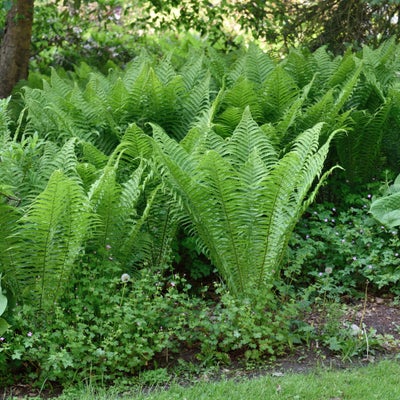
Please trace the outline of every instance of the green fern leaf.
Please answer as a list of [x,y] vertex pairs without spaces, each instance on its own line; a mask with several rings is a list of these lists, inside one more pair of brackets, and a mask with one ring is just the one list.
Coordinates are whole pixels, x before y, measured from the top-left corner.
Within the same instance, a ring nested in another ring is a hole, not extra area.
[[269,75],[262,88],[263,94],[262,102],[264,103],[263,108],[264,108],[263,112],[265,116],[265,120],[271,122],[275,122],[281,118],[285,112],[293,103],[299,95],[299,90],[293,78],[280,66],[277,66]]
[[275,277],[279,272],[290,235],[306,205],[315,195],[315,191],[307,198],[310,188],[321,173],[332,135],[321,148],[319,142],[322,124],[316,126],[300,135],[289,152],[279,159],[271,142],[251,117],[250,111],[247,107],[240,123],[230,139],[214,141],[212,131],[202,132],[193,128],[181,144],[171,139],[159,128],[153,126],[154,134],[155,157],[164,178],[179,198],[211,259],[232,292],[239,296],[250,296],[258,289],[270,291]]
[[60,171],[54,171],[45,190],[39,195],[19,222],[16,234],[18,245],[14,249],[18,263],[14,272],[24,290],[20,295],[38,306],[40,310],[50,310],[61,294],[71,273],[74,261],[82,249],[85,240],[90,226],[90,214],[87,199],[81,187],[73,180],[67,177]]

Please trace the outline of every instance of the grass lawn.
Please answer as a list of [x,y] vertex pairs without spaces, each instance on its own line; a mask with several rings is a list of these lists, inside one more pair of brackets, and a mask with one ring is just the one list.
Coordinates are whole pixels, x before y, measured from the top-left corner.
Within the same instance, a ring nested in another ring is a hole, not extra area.
[[200,382],[188,387],[173,385],[168,389],[156,389],[149,394],[135,393],[121,395],[111,389],[107,391],[97,390],[89,387],[79,393],[64,394],[58,400],[70,400],[78,398],[82,400],[115,400],[119,399],[132,400],[199,400],[203,399],[224,400],[241,400],[245,399],[258,400],[276,400],[280,399],[305,400],[400,400],[400,362],[387,360],[365,367],[337,370],[322,370],[318,369],[305,374],[288,374],[281,376],[266,376],[254,379],[238,381],[228,380],[216,382]]

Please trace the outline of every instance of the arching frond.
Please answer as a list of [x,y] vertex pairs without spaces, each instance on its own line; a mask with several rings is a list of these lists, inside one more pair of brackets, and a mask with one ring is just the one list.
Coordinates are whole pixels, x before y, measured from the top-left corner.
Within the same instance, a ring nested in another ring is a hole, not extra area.
[[233,133],[229,141],[225,147],[225,153],[223,155],[228,157],[233,165],[241,165],[245,163],[253,152],[257,149],[260,159],[264,162],[265,166],[269,167],[273,165],[277,162],[278,157],[274,147],[272,145],[270,140],[252,118],[249,107],[247,107],[243,114],[240,122]]
[[207,72],[203,66],[204,58],[203,56],[196,55],[195,57],[191,57],[184,65],[179,71],[179,73],[182,77],[185,87],[187,91],[193,90],[197,85],[197,84],[202,82],[206,76]]
[[[340,62],[332,62],[332,68],[331,73],[327,76],[322,77],[322,79],[326,80],[326,86],[324,87],[330,88],[341,87],[354,72],[357,67],[357,64],[355,60],[354,56],[351,52],[347,52],[340,60]],[[335,60],[339,60],[338,58]]]
[[275,62],[269,57],[267,53],[263,52],[256,44],[251,43],[248,49],[247,53],[245,57],[245,63],[244,74],[248,80],[253,82],[258,85],[262,85],[265,81],[269,75],[276,67]]
[[157,64],[155,68],[155,72],[157,76],[164,85],[166,85],[172,81],[176,76],[177,74],[172,65],[171,60],[172,54],[170,53],[165,55],[161,62]]
[[271,122],[275,122],[281,118],[286,110],[288,109],[299,95],[299,90],[293,78],[280,66],[278,66],[270,73],[262,88],[263,92],[262,100],[263,104],[263,111],[266,121]]
[[18,281],[15,276],[14,271],[16,264],[15,253],[9,249],[15,246],[15,239],[13,236],[15,227],[21,215],[21,211],[18,207],[19,203],[17,198],[13,192],[8,190],[6,186],[0,184],[0,274],[4,280],[14,287],[18,285]]
[[300,135],[289,152],[279,159],[274,149],[273,145],[251,117],[248,107],[239,125],[231,137],[218,144],[217,151],[211,147],[214,141],[208,141],[206,137],[212,137],[212,133],[193,130],[181,145],[169,138],[162,130],[158,129],[154,132],[155,159],[163,173],[164,178],[179,198],[189,216],[211,259],[216,266],[232,292],[240,296],[251,296],[255,289],[269,290],[282,262],[282,258],[292,231],[308,200],[307,196],[313,183],[320,175],[328,149],[330,139],[320,148],[319,141],[322,124],[318,125]]
[[89,142],[82,141],[81,143],[83,158],[83,160],[90,163],[99,169],[103,168],[107,163],[109,159],[110,158],[95,146]]
[[54,303],[62,293],[62,289],[65,285],[65,281],[69,278],[74,261],[82,249],[91,221],[87,198],[79,185],[60,171],[54,171],[45,190],[39,195],[29,208],[27,212],[19,221],[16,233],[18,243],[14,249],[18,261],[14,271],[15,275],[23,288],[22,298],[30,299],[31,304],[35,304],[42,310],[51,310]]
[[[294,80],[299,88],[302,88],[310,82],[313,78],[315,74],[315,67],[312,63],[312,55],[307,50],[292,48],[288,54],[285,58],[280,64],[291,76]],[[328,59],[330,63],[330,58],[328,55]]]
[[373,114],[367,111],[355,111],[351,113],[352,123],[352,129],[336,143],[337,150],[341,164],[345,169],[347,178],[354,183],[356,180],[363,181],[367,181],[373,178],[382,161],[382,143],[388,120],[393,103],[389,100]]

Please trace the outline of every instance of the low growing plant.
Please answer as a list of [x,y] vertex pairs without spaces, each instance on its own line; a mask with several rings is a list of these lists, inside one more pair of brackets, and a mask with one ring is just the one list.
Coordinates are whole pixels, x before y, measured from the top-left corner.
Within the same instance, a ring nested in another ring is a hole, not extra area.
[[343,304],[333,302],[324,304],[324,320],[319,330],[316,334],[315,339],[319,341],[330,350],[334,353],[339,355],[344,361],[351,361],[354,357],[361,356],[368,358],[374,355],[377,348],[381,348],[382,340],[377,336],[376,331],[372,328],[367,328],[362,320],[356,320],[350,321],[346,320],[347,308]]
[[360,197],[346,210],[337,210],[333,204],[321,204],[309,209],[297,226],[291,241],[286,267],[283,272],[288,280],[299,287],[310,287],[307,291],[314,291],[314,296],[336,300],[345,293],[362,293],[368,281],[372,291],[378,292],[384,290],[399,294],[400,270],[400,241],[397,229],[393,228],[389,229],[375,220],[369,213],[369,208],[372,195],[367,193],[364,198]]
[[75,268],[65,293],[54,306],[54,312],[51,322],[38,317],[36,308],[28,304],[17,304],[9,318],[12,326],[3,336],[0,343],[0,369],[6,372],[1,378],[1,384],[6,386],[16,380],[33,382],[41,386],[56,382],[65,386],[81,381],[83,376],[87,383],[106,384],[126,381],[127,376],[134,376],[148,370],[164,368],[178,364],[182,353],[191,355],[192,360],[205,366],[219,362],[229,363],[232,356],[243,355],[245,359],[255,361],[283,353],[301,340],[293,323],[298,317],[299,307],[293,302],[283,305],[269,298],[263,302],[241,301],[230,295],[222,285],[217,291],[220,301],[214,302],[206,299],[205,288],[201,296],[191,295],[191,287],[185,279],[166,270],[154,271],[147,268],[135,273],[125,271],[123,266],[111,259],[106,260],[99,254],[93,255],[83,258],[79,268]]
[[[0,336],[4,334],[7,330],[9,327],[9,325],[5,319],[1,317],[4,313],[7,307],[8,301],[7,297],[6,297],[2,291],[1,284],[1,274],[0,276]],[[4,338],[0,338],[0,340],[2,339]]]

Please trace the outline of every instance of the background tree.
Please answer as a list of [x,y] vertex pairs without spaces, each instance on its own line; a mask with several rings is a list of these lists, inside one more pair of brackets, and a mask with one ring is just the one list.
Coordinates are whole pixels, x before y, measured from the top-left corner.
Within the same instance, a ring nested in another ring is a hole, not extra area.
[[[129,1],[125,0],[99,0],[95,2],[86,0],[36,0],[33,29],[32,24],[34,0],[0,0],[3,7],[0,11],[0,24],[6,27],[0,34],[2,38],[0,52],[0,97],[8,96],[15,83],[27,76],[27,66],[31,55],[31,68],[47,74],[49,66],[61,66],[69,70],[83,60],[89,64],[107,70],[109,60],[118,64],[125,64],[140,52],[140,46],[151,47],[156,54],[160,42],[168,36],[159,34],[163,32],[178,33],[192,29],[213,45],[224,50],[239,46],[245,41],[256,39],[263,43],[264,48],[282,53],[290,47],[300,45],[315,49],[324,44],[335,53],[340,53],[349,45],[357,49],[366,44],[377,46],[389,37],[400,34],[400,2],[396,0],[310,0],[279,0],[272,2],[261,0],[178,0]],[[31,30],[32,34],[32,47],[29,55]]]
[[241,1],[229,0],[203,0],[197,1],[187,0],[183,2],[174,0],[167,1],[151,0],[148,4],[157,13],[156,17],[161,24],[165,26],[169,25],[180,26],[186,29],[192,28],[209,37],[215,43],[219,42],[230,45],[234,44],[237,39],[238,31],[235,27],[246,33],[251,37],[262,40],[267,46],[276,46],[280,49],[300,44],[315,49],[322,45],[326,45],[337,54],[350,45],[357,47],[367,43],[376,46],[391,36],[398,35],[400,31],[399,19],[400,13],[400,2],[396,0],[318,0],[311,1],[297,0],[288,1],[284,0],[269,2],[262,0],[245,0]]
[[9,8],[6,19],[4,34],[1,44],[0,51],[0,98],[4,98],[10,95],[13,88],[19,80],[24,79],[28,76],[28,69],[30,54],[30,48],[33,19],[34,0],[16,0],[5,4]]
[[398,36],[400,29],[399,21],[400,13],[400,2],[396,0],[329,0],[325,1],[314,1],[292,5],[290,12],[294,17],[286,28],[284,34],[289,40],[298,41],[314,50],[323,45],[327,45],[335,54],[343,51],[350,45],[357,49],[366,44],[377,46],[392,36]]

